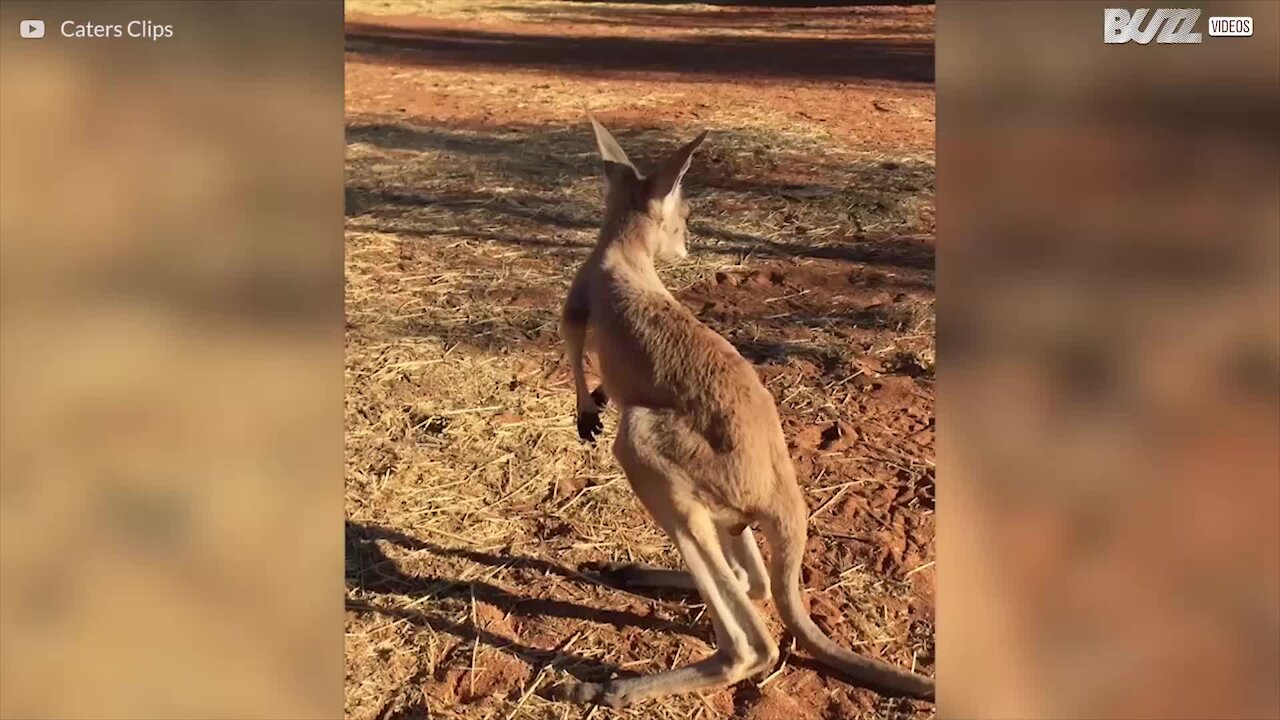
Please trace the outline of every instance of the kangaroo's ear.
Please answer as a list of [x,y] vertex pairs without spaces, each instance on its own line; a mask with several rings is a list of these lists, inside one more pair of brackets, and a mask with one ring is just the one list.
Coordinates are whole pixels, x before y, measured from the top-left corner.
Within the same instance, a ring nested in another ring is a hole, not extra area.
[[598,148],[604,164],[604,173],[607,180],[612,183],[628,179],[639,179],[638,172],[612,134],[588,111],[587,115],[592,125]]
[[649,191],[649,198],[657,200],[665,200],[678,197],[682,179],[690,167],[693,153],[700,146],[707,136],[708,131],[704,130],[701,134],[666,158],[650,180]]

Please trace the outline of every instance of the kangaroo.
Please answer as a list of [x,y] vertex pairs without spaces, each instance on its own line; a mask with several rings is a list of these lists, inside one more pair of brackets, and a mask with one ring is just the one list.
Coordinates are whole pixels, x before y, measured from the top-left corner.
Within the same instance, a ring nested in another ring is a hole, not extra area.
[[[638,565],[612,565],[603,571],[623,586],[665,586],[697,589],[714,626],[716,650],[710,657],[670,671],[597,683],[575,682],[563,687],[561,696],[572,701],[621,707],[636,701],[734,683],[773,668],[780,649],[751,601],[774,597],[784,623],[801,647],[851,682],[885,692],[933,701],[933,680],[853,653],[837,645],[811,620],[801,594],[801,569],[806,542],[808,509],[795,477],[774,400],[751,366],[728,341],[703,324],[666,289],[654,267],[687,255],[686,205],[680,186],[706,130],[670,155],[648,176],[640,174],[612,135],[588,112],[603,164],[606,187],[605,216],[596,246],[573,280],[563,308],[562,329],[575,386],[579,434],[590,442],[602,431],[601,406],[612,401],[621,410],[613,451],[640,503],[675,544],[689,572]],[[587,389],[583,346],[591,329],[603,384],[594,395]],[[767,571],[751,527],[762,529],[773,551]]]

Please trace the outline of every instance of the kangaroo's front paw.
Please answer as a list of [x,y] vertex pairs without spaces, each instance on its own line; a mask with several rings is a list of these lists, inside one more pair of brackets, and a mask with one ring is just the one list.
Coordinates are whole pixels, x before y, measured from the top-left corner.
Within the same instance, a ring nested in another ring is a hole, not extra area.
[[593,412],[579,411],[577,418],[577,425],[578,433],[581,439],[590,443],[594,443],[599,435],[603,432],[603,424],[599,412]]
[[590,396],[595,403],[598,409],[602,410],[609,404],[609,399],[603,385],[601,385],[591,392]]

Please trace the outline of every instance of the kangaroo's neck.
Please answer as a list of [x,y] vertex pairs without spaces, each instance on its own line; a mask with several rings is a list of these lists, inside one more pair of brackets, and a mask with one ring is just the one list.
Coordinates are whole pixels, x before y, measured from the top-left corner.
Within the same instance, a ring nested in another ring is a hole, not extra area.
[[630,284],[649,290],[669,295],[656,270],[653,254],[653,243],[648,236],[649,229],[642,222],[622,224],[613,228],[606,227],[599,241],[603,266],[618,277],[627,280]]

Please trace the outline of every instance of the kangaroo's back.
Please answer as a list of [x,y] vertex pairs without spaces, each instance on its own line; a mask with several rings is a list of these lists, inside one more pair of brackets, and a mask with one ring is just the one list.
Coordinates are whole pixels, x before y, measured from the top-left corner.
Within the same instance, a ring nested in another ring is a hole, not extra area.
[[722,414],[748,400],[763,388],[750,365],[728,341],[701,322],[691,311],[665,291],[625,275],[606,272],[601,275],[600,302],[607,305],[590,326],[597,336],[598,355],[606,390],[621,405],[633,404],[672,407],[691,413],[706,412]]

